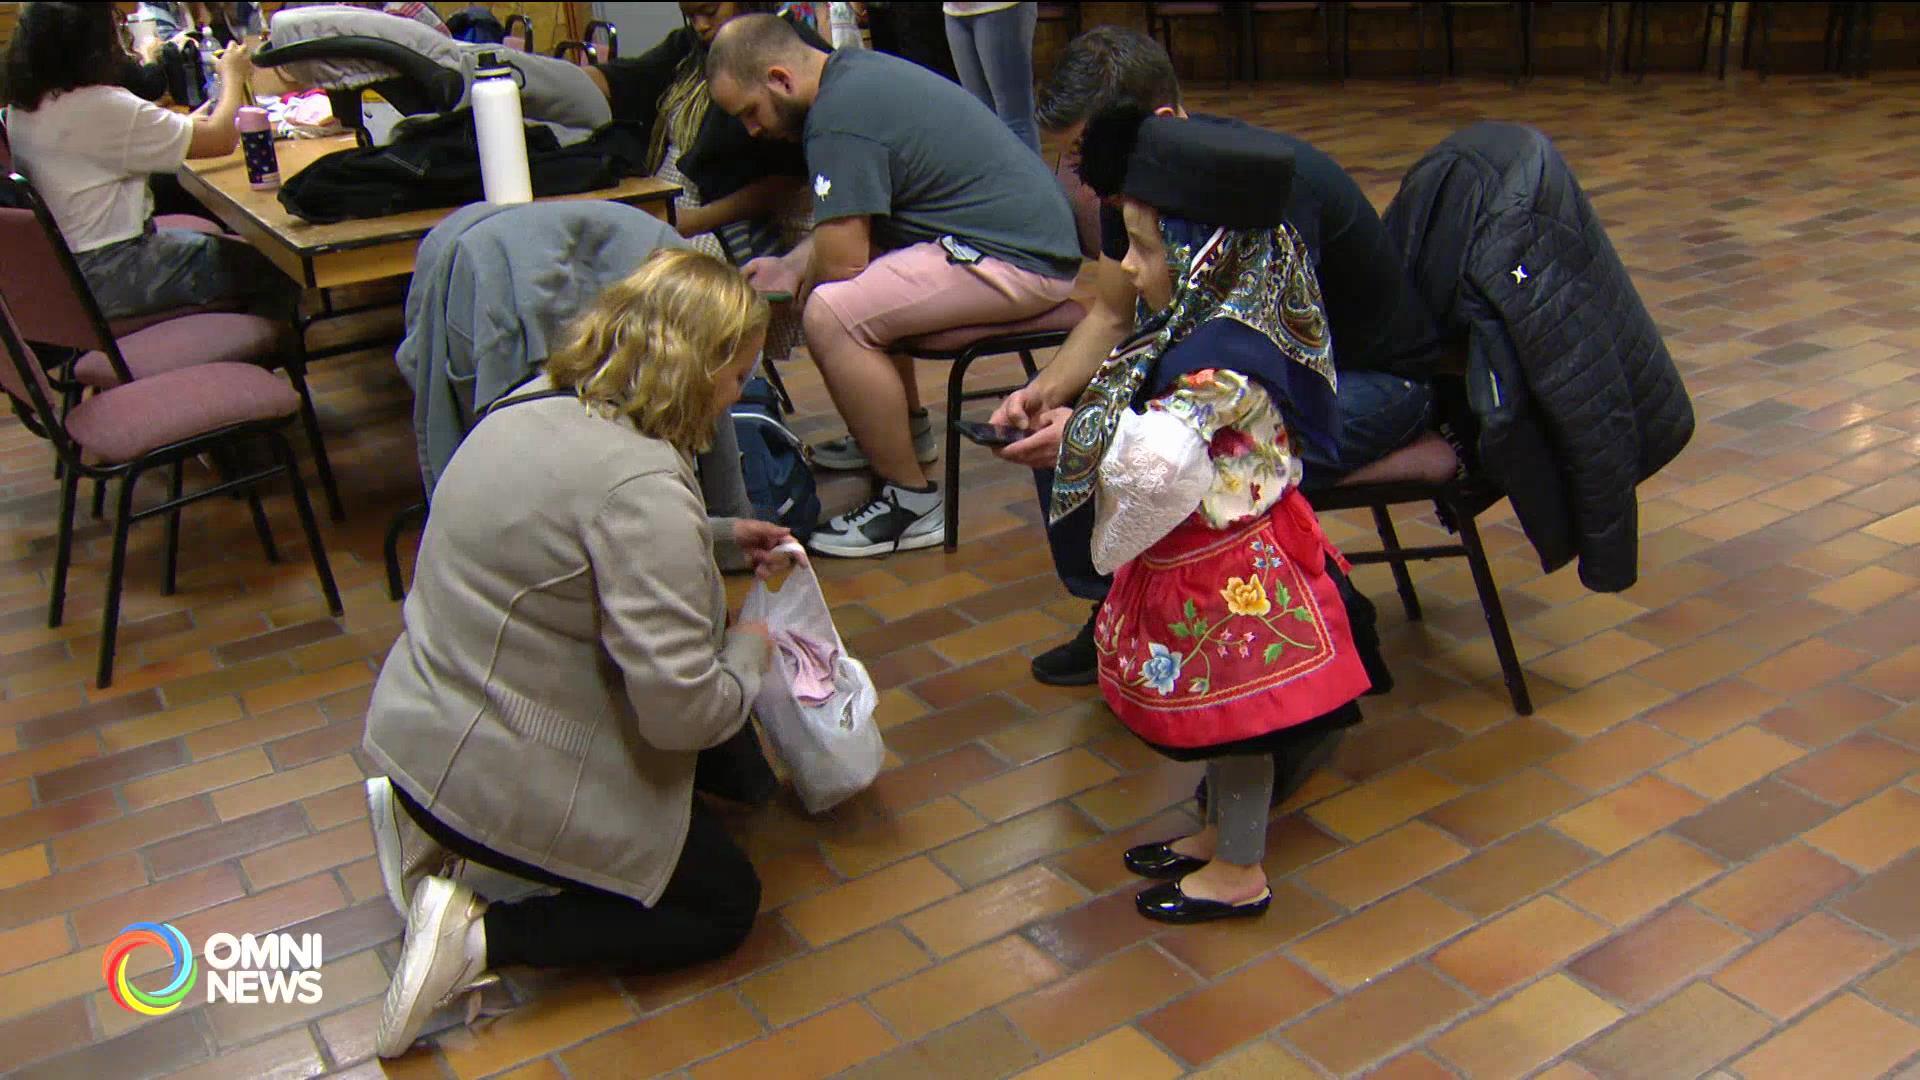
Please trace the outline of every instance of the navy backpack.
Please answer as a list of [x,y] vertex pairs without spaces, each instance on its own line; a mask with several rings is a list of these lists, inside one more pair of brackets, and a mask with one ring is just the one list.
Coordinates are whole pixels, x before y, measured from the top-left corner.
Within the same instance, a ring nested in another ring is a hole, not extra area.
[[782,421],[776,392],[764,377],[749,379],[731,413],[740,449],[743,476],[750,501],[758,518],[786,526],[803,542],[812,537],[822,509],[803,442]]

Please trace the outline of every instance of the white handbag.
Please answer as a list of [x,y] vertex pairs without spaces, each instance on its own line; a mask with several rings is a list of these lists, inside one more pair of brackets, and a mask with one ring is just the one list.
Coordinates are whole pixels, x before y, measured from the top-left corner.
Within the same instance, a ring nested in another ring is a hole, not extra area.
[[[846,652],[814,572],[797,543],[782,547],[795,554],[795,565],[778,591],[757,580],[742,605],[741,620],[765,622],[775,638],[775,654],[754,707],[776,755],[785,763],[807,812],[821,813],[867,788],[879,773],[885,750],[875,719],[878,693],[865,667]],[[792,690],[793,662],[777,645],[781,635],[796,635],[818,644],[833,646],[832,696],[818,705],[801,702]]]

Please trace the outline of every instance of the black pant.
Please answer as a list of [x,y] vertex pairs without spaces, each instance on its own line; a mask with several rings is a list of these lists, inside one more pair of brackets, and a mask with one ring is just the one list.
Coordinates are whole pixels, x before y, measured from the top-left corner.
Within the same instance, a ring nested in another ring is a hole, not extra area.
[[685,845],[665,892],[652,908],[621,895],[576,882],[488,849],[441,823],[396,785],[393,793],[412,819],[442,846],[471,862],[562,890],[556,894],[491,904],[484,915],[488,968],[518,965],[592,970],[613,974],[658,974],[722,957],[737,949],[748,936],[760,905],[761,883],[746,856],[725,833],[716,816],[696,799]]

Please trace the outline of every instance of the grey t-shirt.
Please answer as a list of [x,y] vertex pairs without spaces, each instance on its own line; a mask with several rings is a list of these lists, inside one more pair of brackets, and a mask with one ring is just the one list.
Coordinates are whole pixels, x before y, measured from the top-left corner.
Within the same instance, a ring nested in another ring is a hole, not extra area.
[[838,50],[829,57],[804,128],[804,145],[814,196],[815,222],[870,215],[874,243],[885,251],[951,236],[990,257],[1054,278],[1073,278],[1082,259],[1075,224],[1066,196],[1044,161],[1016,137],[997,116],[959,86],[912,62],[869,50]]

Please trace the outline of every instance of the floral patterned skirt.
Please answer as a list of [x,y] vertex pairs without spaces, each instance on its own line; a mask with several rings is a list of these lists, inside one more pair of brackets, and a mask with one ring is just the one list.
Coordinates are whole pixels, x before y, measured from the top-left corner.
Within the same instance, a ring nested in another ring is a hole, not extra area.
[[1292,489],[1269,513],[1226,530],[1211,529],[1196,514],[1139,557],[1119,568],[1096,623],[1100,686],[1109,705],[1122,722],[1148,743],[1181,749],[1225,745],[1302,724],[1359,698],[1371,685],[1351,639],[1346,613],[1326,568],[1327,558],[1337,558],[1302,495]]

